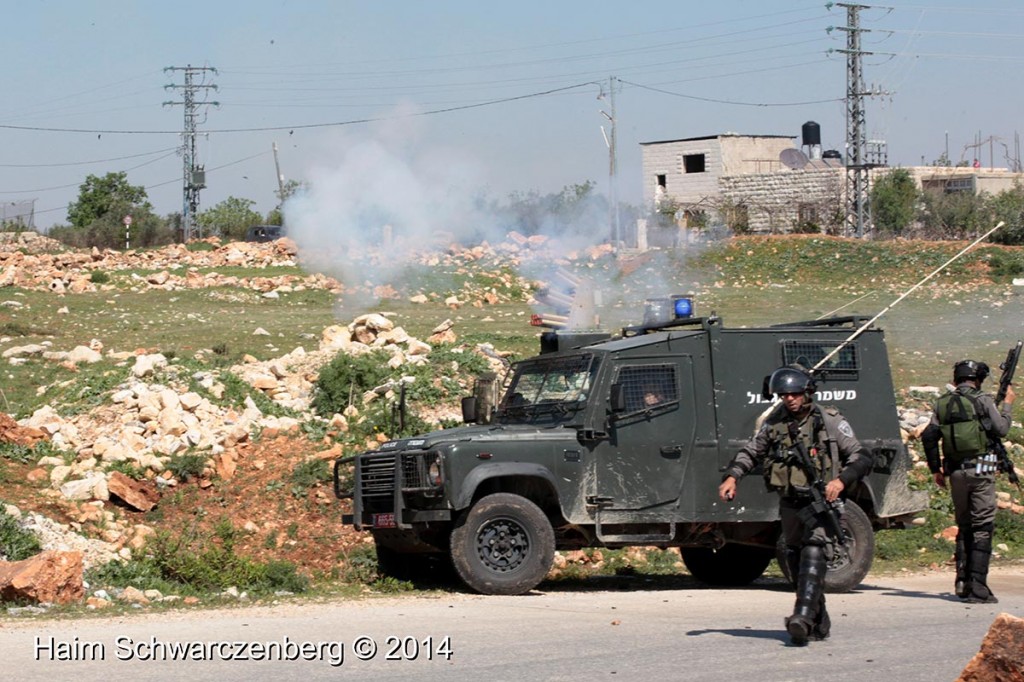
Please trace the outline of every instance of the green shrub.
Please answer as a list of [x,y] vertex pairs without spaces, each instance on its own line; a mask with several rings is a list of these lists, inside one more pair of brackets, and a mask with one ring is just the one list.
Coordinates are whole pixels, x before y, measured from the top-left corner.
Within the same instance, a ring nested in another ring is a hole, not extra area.
[[342,412],[353,400],[359,405],[363,392],[388,382],[390,371],[387,364],[389,356],[380,350],[361,355],[351,356],[341,352],[322,368],[314,388],[312,407],[320,415],[326,417]]
[[184,482],[191,478],[200,476],[206,466],[208,460],[208,456],[204,454],[187,452],[182,454],[173,455],[169,460],[166,467],[179,481]]
[[145,558],[126,561],[114,560],[100,566],[94,566],[85,572],[84,579],[88,582],[92,589],[131,586],[141,590],[152,589],[157,589],[163,592],[172,592],[177,590],[180,586],[164,580],[159,568],[150,556]]
[[[219,376],[220,382],[225,386],[222,402],[244,410],[246,397],[250,398],[263,414],[270,416],[281,416],[300,417],[299,413],[295,410],[282,405],[272,400],[261,391],[254,388],[232,372],[222,371]],[[208,391],[195,384],[192,389],[204,395],[210,395]]]
[[42,549],[37,537],[29,531],[23,528],[18,520],[0,508],[0,553],[7,561],[19,561],[38,554]]
[[103,271],[93,270],[90,274],[90,281],[94,284],[104,284],[109,283],[111,279],[109,274]]
[[997,276],[1010,277],[1014,277],[1018,276],[1024,272],[1024,265],[1018,253],[1006,253],[999,251],[994,251],[989,254],[988,262],[991,274]]
[[0,457],[24,464],[28,463],[37,459],[31,446],[9,442],[0,442]]
[[145,472],[144,468],[140,467],[137,462],[129,459],[116,461],[107,466],[107,471],[116,471],[136,480],[141,480],[145,477]]
[[24,464],[34,463],[41,458],[50,456],[60,458],[68,462],[73,461],[75,452],[61,450],[53,445],[51,441],[44,440],[37,442],[32,446],[7,442],[0,442],[0,457]]
[[343,552],[338,558],[342,561],[343,565],[338,577],[342,582],[361,584],[370,584],[378,579],[378,565],[374,547],[367,545],[359,545],[347,552]]
[[153,563],[161,578],[199,590],[222,589],[233,586],[243,590],[260,591],[283,590],[301,592],[309,588],[308,579],[298,573],[293,563],[275,560],[265,564],[239,554],[236,547],[239,532],[234,528],[229,519],[223,519],[216,524],[213,533],[202,533],[190,528],[180,532],[158,531],[147,545]]

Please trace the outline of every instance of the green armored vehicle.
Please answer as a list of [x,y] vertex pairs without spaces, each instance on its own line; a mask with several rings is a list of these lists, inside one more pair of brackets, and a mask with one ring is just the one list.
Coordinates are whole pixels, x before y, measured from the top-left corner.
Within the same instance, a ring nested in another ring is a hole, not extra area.
[[[873,528],[897,526],[927,506],[926,493],[907,489],[908,453],[901,439],[883,331],[871,327],[843,346],[865,319],[838,317],[759,328],[725,328],[718,317],[685,317],[688,306],[676,301],[681,317],[623,329],[620,335],[544,332],[541,355],[514,364],[503,395],[493,409],[481,409],[476,398],[463,399],[463,413],[469,425],[384,443],[380,449],[335,463],[335,494],[353,500],[353,513],[344,520],[373,534],[381,572],[408,580],[439,565],[454,570],[469,587],[484,594],[519,594],[533,589],[551,569],[555,549],[634,546],[679,547],[685,565],[696,579],[715,585],[744,585],[759,577],[776,555],[780,530],[777,496],[755,475],[744,477],[736,502],[723,503],[716,495],[723,471],[739,447],[754,434],[758,418],[771,406],[762,378],[780,365],[798,362],[810,368],[841,347],[818,371],[817,401],[839,407],[875,460],[872,474],[846,493],[844,523],[848,542],[837,546],[828,572],[827,590],[846,591],[857,587],[870,568],[874,546]],[[342,490],[342,482],[354,458],[353,490]]]

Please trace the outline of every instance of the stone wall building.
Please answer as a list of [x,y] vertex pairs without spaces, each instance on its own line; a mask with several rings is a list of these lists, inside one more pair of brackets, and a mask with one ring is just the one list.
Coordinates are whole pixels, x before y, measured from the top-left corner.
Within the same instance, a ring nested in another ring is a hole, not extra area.
[[644,203],[660,212],[673,211],[676,223],[682,228],[722,224],[733,229],[762,233],[787,232],[808,229],[832,230],[837,219],[841,223],[842,199],[843,172],[841,159],[812,159],[799,168],[789,167],[783,160],[787,153],[802,157],[794,145],[794,137],[785,135],[743,135],[729,134],[655,142],[642,143]]

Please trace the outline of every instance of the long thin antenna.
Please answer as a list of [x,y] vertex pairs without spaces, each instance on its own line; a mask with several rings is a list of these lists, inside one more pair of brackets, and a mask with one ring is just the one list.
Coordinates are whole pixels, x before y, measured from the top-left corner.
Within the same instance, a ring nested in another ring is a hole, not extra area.
[[865,294],[829,312],[822,314],[814,320],[820,320],[829,317],[842,310],[858,302],[863,299],[876,293],[872,291]]
[[[810,369],[812,373],[819,368],[860,335],[882,316],[910,294],[1004,225],[1002,220],[997,225],[981,236],[933,271],[887,306],[857,330],[823,358]],[[759,415],[755,422],[755,429],[759,429],[772,412],[781,405],[781,402],[774,402]]]
[[858,329],[811,368],[812,372],[820,367],[834,356],[844,347],[849,344],[883,315],[914,291],[1000,228],[1006,224],[1001,220],[997,225],[981,236],[933,271],[887,306]]

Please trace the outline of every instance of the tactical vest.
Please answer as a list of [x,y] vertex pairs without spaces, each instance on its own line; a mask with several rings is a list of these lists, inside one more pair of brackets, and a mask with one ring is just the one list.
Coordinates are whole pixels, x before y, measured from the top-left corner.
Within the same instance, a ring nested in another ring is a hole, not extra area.
[[948,392],[938,398],[935,404],[935,413],[941,432],[942,453],[945,458],[954,462],[959,462],[986,454],[989,448],[989,438],[986,424],[990,421],[979,407],[976,396],[980,393],[972,388],[964,393],[954,391]]
[[[808,495],[811,483],[794,447],[794,442],[789,432],[789,420],[783,419],[769,426],[769,440],[773,444],[764,468],[765,483],[768,489],[778,491],[783,497],[798,497]],[[802,424],[799,435],[814,467],[818,479],[826,483],[834,478],[840,470],[838,444],[828,435],[821,412],[822,408],[814,404],[809,418]],[[829,406],[830,415],[838,415],[838,410]]]

